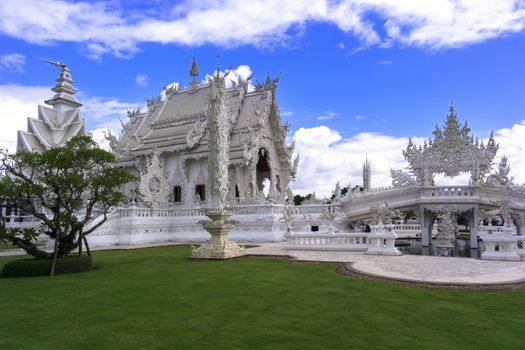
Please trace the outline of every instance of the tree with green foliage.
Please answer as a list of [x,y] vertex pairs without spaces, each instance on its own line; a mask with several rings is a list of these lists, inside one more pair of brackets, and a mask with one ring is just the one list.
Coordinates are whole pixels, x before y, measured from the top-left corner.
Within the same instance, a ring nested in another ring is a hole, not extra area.
[[294,205],[299,206],[297,205],[302,205],[303,202],[312,198],[312,194],[308,194],[304,196],[300,195],[294,195]]
[[[37,259],[53,259],[50,275],[53,275],[57,259],[67,255],[78,247],[81,254],[82,242],[87,243],[85,236],[91,233],[106,221],[108,212],[125,198],[119,189],[124,184],[135,178],[123,170],[115,167],[116,157],[110,153],[102,149],[88,136],[78,136],[73,138],[62,147],[52,148],[41,153],[33,152],[22,152],[15,154],[10,154],[0,150],[0,207],[18,208],[25,215],[31,215],[42,221],[39,229],[6,229],[6,218],[0,218],[0,240],[10,242],[26,251]],[[55,240],[54,250],[52,254],[38,248],[36,244],[36,237],[42,233]],[[101,218],[84,230],[93,218],[95,212],[100,212]]]

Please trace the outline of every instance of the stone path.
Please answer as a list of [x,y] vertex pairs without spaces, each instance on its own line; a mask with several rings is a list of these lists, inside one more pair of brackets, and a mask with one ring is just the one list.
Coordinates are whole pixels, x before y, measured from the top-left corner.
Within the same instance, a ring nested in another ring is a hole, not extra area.
[[317,251],[283,250],[283,243],[262,244],[258,247],[246,249],[249,255],[288,255],[300,261],[341,262],[350,264],[346,265],[355,271],[380,277],[427,283],[472,284],[501,284],[525,281],[525,262],[515,262],[489,261],[467,258],[424,256],[411,255],[393,256],[372,256],[359,252],[337,252]]

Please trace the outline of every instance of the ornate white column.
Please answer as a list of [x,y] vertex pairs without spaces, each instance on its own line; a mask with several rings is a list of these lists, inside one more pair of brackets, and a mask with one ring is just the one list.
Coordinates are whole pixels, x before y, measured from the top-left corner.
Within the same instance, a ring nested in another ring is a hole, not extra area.
[[207,82],[211,83],[210,104],[208,110],[209,153],[208,164],[208,176],[212,197],[212,207],[203,210],[204,214],[211,219],[200,222],[212,237],[192,252],[192,258],[209,259],[226,259],[244,255],[244,248],[227,238],[228,234],[235,222],[230,219],[232,212],[228,207],[227,202],[229,179],[229,151],[231,130],[234,122],[230,112],[227,98],[224,94],[224,76],[221,77],[217,69],[217,74]]

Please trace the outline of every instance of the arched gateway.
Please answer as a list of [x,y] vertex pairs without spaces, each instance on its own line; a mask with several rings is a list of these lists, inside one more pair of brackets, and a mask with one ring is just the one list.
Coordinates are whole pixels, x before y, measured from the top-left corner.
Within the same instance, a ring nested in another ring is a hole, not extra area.
[[[353,193],[342,199],[343,210],[350,222],[370,218],[374,208],[387,205],[389,209],[412,210],[416,212],[422,228],[422,246],[428,248],[432,243],[431,232],[434,221],[438,215],[443,218],[444,226],[452,222],[455,215],[463,212],[468,219],[470,230],[470,248],[478,248],[478,234],[489,232],[508,232],[523,236],[523,228],[525,224],[525,187],[515,185],[509,177],[509,168],[506,157],[502,157],[494,173],[490,174],[498,148],[492,133],[486,144],[473,137],[467,123],[461,125],[451,104],[443,129],[436,125],[432,138],[417,147],[411,139],[403,154],[408,163],[407,170],[391,170],[392,187]],[[471,173],[469,183],[461,186],[435,186],[435,174],[443,174],[449,177],[455,177],[465,172]],[[489,224],[495,216],[501,217],[504,223],[502,228],[494,228]],[[489,247],[496,250],[501,256],[506,248],[503,237],[500,243]],[[514,253],[508,253],[503,260],[516,260],[520,258]],[[486,243],[491,241],[492,236],[486,236]],[[478,225],[484,220],[489,226]]]

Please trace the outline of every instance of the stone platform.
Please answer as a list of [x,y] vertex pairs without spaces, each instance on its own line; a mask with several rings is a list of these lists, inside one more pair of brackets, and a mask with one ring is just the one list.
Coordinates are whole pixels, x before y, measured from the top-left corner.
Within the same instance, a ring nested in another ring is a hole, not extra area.
[[390,279],[423,283],[481,285],[504,284],[525,282],[525,262],[488,261],[466,258],[407,255],[397,256],[372,256],[359,252],[337,252],[317,251],[285,250],[282,243],[267,243],[254,248],[246,249],[246,255],[262,255],[289,256],[296,260],[301,261],[336,262],[347,263],[347,268],[360,273]]

